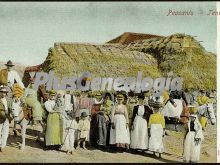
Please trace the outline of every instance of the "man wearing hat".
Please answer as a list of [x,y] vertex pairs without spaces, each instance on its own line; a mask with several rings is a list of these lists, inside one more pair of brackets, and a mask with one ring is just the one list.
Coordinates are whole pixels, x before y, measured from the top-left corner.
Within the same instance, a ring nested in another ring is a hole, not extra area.
[[18,85],[22,88],[25,88],[23,83],[18,73],[14,70],[12,70],[12,69],[14,65],[10,59],[6,64],[5,64],[7,68],[6,69],[2,69],[0,72],[0,85],[10,86],[9,87],[11,88],[15,82],[19,84]]
[[9,132],[9,123],[10,123],[12,119],[11,114],[11,106],[12,106],[11,102],[7,96],[8,91],[6,87],[1,87],[0,90],[0,150],[2,153],[2,149],[5,148],[6,145]]

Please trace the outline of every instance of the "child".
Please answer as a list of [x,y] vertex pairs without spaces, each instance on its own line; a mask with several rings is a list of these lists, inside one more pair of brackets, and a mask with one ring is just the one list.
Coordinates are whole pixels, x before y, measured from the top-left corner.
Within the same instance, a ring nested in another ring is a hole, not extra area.
[[183,155],[184,162],[189,163],[196,163],[199,161],[200,155],[201,142],[202,142],[204,138],[202,130],[202,127],[198,119],[197,115],[193,114],[189,116],[188,129],[188,133],[187,133],[184,145],[184,157]]
[[81,115],[81,120],[80,118],[78,128],[79,132],[79,136],[78,147],[80,146],[80,142],[84,143],[83,144],[83,149],[87,149],[85,146],[87,140],[88,142],[88,136],[90,128],[90,122],[88,118],[86,117],[88,116],[86,112],[82,112]]
[[78,124],[75,119],[73,111],[70,111],[66,113],[64,125],[65,129],[65,134],[64,145],[67,151],[67,155],[69,153],[73,154],[73,152],[75,148],[74,149],[75,136],[75,132],[78,128]]

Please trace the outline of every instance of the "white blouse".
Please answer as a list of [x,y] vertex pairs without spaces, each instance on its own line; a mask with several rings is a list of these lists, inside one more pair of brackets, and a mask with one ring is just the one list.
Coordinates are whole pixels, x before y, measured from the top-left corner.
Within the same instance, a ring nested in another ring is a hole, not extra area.
[[50,100],[50,99],[44,103],[45,107],[48,112],[54,112],[55,102],[54,100]]
[[145,111],[144,106],[145,105],[139,105],[138,110],[138,114],[137,112],[138,116],[143,116]]

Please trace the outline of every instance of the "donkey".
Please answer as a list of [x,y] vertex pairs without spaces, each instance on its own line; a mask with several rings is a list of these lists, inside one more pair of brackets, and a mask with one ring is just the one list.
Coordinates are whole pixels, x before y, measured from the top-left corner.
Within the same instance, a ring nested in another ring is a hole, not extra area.
[[209,103],[198,107],[197,110],[197,114],[200,121],[202,125],[203,130],[205,130],[206,127],[208,123],[208,121],[213,125],[215,125],[216,121],[216,114],[215,116],[213,105],[210,103]]
[[[21,131],[22,143],[20,147],[20,149],[24,149],[25,147],[25,141],[27,125],[28,125],[30,120],[29,115],[27,115],[29,110],[28,111],[28,107],[23,105],[22,104],[20,100],[21,99],[17,99],[13,98],[12,107],[12,115],[14,119],[14,125],[19,124],[21,127]],[[25,110],[25,114],[24,112]]]
[[[27,125],[31,125],[30,124],[33,126],[34,125],[37,123],[33,123],[32,114],[32,108],[28,106],[25,102],[24,100],[22,103],[21,99],[13,98],[12,105],[12,115],[14,118],[15,125],[18,124],[21,126],[21,131],[22,143],[20,149],[22,149],[22,151],[25,147],[25,141]],[[40,124],[42,128],[42,133],[45,130],[44,125],[41,120],[41,122],[36,124],[38,124]],[[40,134],[41,132],[39,132],[37,136],[37,140],[40,140]],[[37,109],[36,107],[35,109]]]
[[195,91],[190,94],[187,94],[191,96],[190,101],[190,105],[191,107],[195,107],[197,111],[196,114],[197,114],[200,121],[202,125],[204,131],[209,121],[212,125],[215,125],[216,121],[216,117],[214,105],[211,103],[205,104],[201,106],[198,106],[197,101],[196,101],[199,94],[197,91]]

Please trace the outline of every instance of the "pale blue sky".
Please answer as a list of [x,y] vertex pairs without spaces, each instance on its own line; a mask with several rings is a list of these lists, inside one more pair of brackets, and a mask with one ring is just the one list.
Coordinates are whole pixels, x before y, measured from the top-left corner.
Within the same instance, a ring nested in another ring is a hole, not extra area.
[[[27,65],[33,65],[42,63],[45,59],[49,48],[53,46],[54,42],[82,42],[103,43],[116,37],[124,32],[128,32],[147,33],[167,36],[176,33],[183,33],[198,36],[197,39],[203,41],[202,45],[209,51],[216,53],[216,47],[217,31],[216,27],[217,21],[216,16],[208,16],[209,10],[216,10],[216,2],[39,2],[0,2],[0,61],[6,61],[9,59]],[[166,16],[170,9],[176,11],[193,11],[194,16]]]

